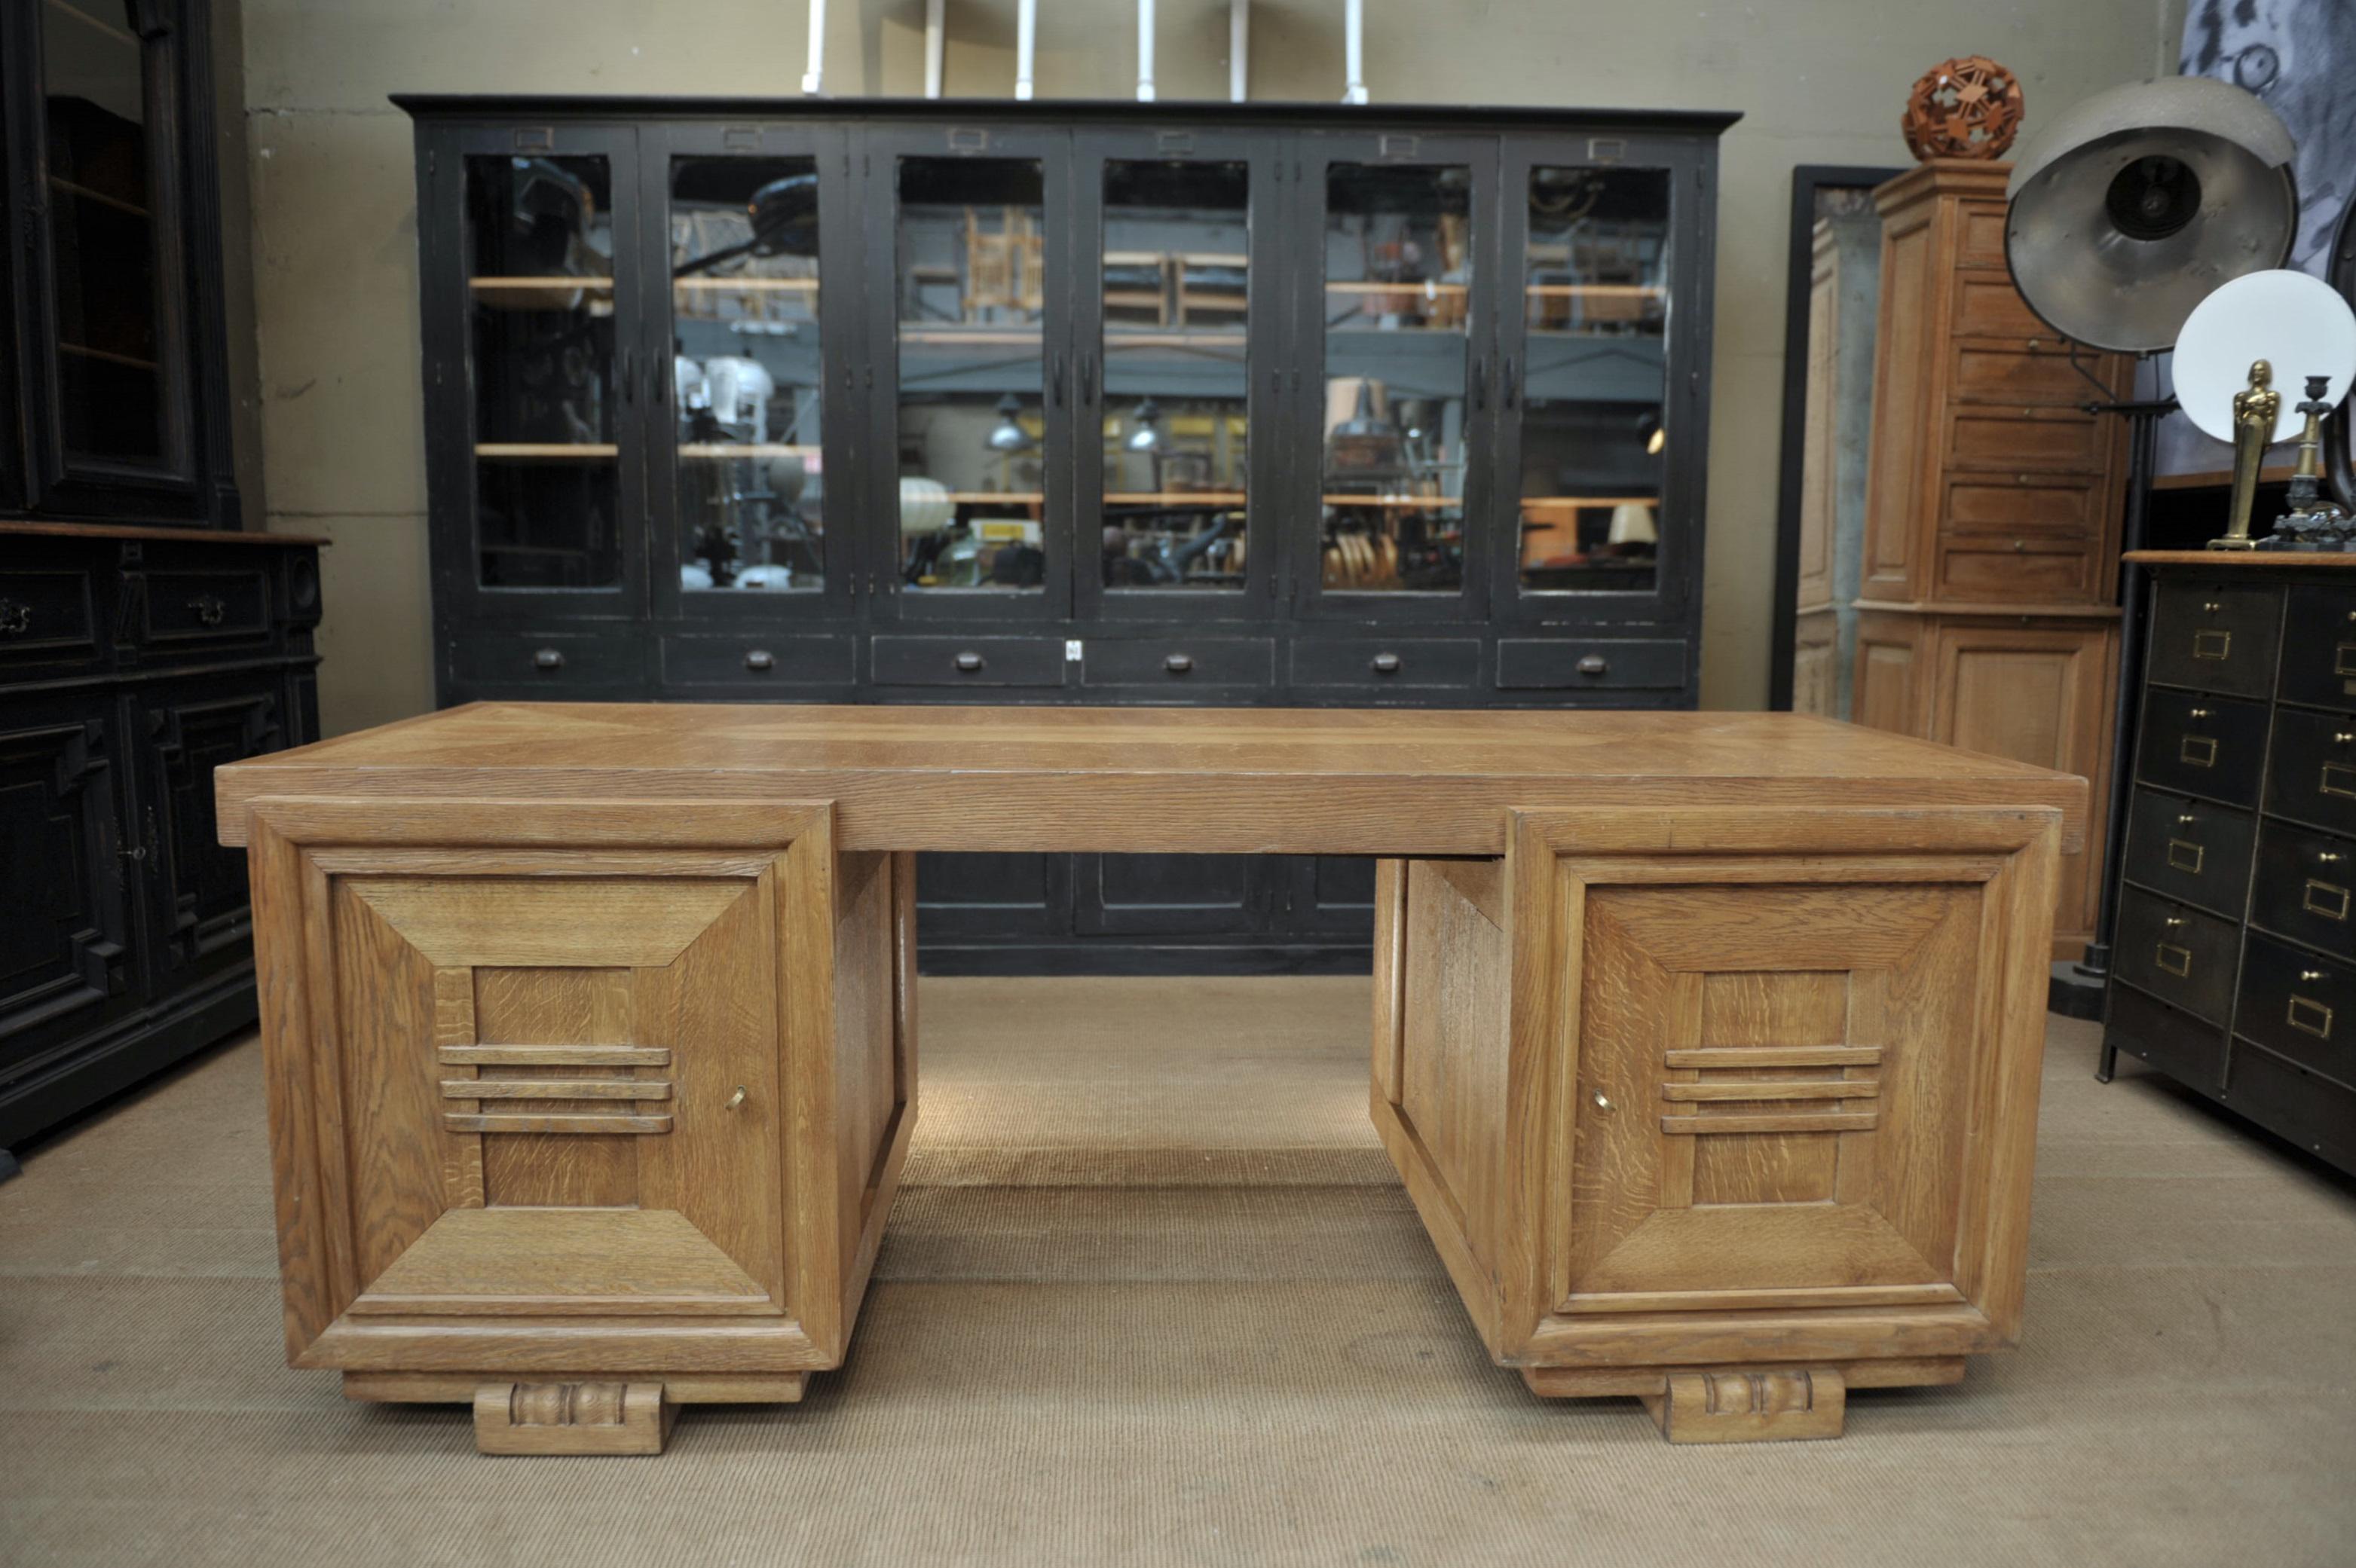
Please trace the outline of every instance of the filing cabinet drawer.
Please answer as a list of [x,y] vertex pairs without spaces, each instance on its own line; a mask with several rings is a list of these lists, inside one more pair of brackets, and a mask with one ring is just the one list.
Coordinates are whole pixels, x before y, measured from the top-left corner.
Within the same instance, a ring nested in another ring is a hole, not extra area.
[[2250,904],[2252,923],[2271,931],[2356,960],[2356,844],[2269,819],[2261,828],[2257,859],[2258,872]]
[[1081,681],[1090,687],[1161,688],[1174,694],[1206,686],[1268,687],[1274,676],[1274,643],[1269,638],[1225,638],[1174,635],[1137,639],[1090,638],[1085,645]]
[[1501,688],[1548,688],[1676,689],[1686,684],[1687,651],[1684,642],[1665,640],[1569,640],[1510,639],[1499,642],[1497,686]]
[[2356,591],[2334,587],[2303,586],[2289,590],[2278,694],[2286,701],[2356,710]]
[[2276,588],[2223,587],[2188,583],[2161,585],[2156,593],[2147,661],[2147,678],[2158,683],[2248,698],[2264,698],[2271,688],[2283,599]]
[[2226,1103],[2297,1145],[2320,1156],[2343,1170],[2356,1167],[2356,1091],[2327,1081],[2261,1050],[2237,1045],[2233,1056]]
[[851,637],[743,634],[726,635],[682,635],[661,639],[662,680],[667,687],[688,688],[728,688],[753,695],[776,688],[851,684],[854,678]]
[[2122,890],[2114,963],[2119,977],[2177,1007],[2222,1027],[2233,1001],[2238,929],[2235,923],[2135,889]]
[[2356,1048],[2351,1048],[2351,1034],[2356,1032],[2356,968],[2296,949],[2262,934],[2253,933],[2249,940],[2234,1020],[2234,1032],[2311,1070],[2343,1083],[2356,1083]]
[[2224,1074],[2224,1027],[2206,1023],[2125,985],[2110,988],[2104,1041],[2182,1081],[2214,1093],[2222,1087]]
[[2137,776],[2141,782],[2244,807],[2256,805],[2267,723],[2267,709],[2262,704],[2208,695],[2154,688],[2147,691],[2142,732],[2138,744]]
[[269,572],[262,569],[150,571],[145,573],[142,641],[162,646],[257,640],[269,635],[271,598]]
[[94,575],[86,569],[68,567],[58,570],[21,570],[0,571],[0,667],[91,663],[99,657]]
[[2356,717],[2286,708],[2276,709],[2265,807],[2268,811],[2348,835],[2356,835]]
[[999,636],[966,637],[911,636],[877,636],[872,644],[873,678],[878,684],[930,687],[1019,688],[1057,688],[1065,683],[1066,647],[1061,638]]
[[1302,687],[1340,687],[1382,689],[1397,688],[1470,688],[1479,679],[1481,645],[1476,639],[1310,637],[1293,644],[1290,662],[1291,683]]
[[459,678],[469,685],[509,690],[544,688],[552,699],[573,694],[605,696],[636,688],[643,674],[641,645],[636,627],[618,624],[607,630],[573,632],[475,633],[465,638],[455,657]]
[[2249,813],[2147,788],[2137,788],[2132,797],[2124,866],[2126,879],[2167,896],[2190,902],[2229,919],[2240,919],[2248,889],[2255,817]]

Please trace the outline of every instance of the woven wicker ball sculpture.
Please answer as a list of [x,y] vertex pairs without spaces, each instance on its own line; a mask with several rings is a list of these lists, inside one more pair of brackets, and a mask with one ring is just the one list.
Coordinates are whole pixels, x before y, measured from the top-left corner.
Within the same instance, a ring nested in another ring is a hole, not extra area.
[[1901,123],[1908,147],[1920,161],[1941,157],[1991,160],[2001,158],[2014,143],[2026,104],[2018,79],[2010,70],[1985,56],[1953,59],[1933,69],[1914,84]]

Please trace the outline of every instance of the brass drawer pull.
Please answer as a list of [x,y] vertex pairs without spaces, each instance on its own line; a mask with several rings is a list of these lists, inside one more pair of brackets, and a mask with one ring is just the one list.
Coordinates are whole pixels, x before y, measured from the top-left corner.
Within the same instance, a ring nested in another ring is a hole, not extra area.
[[534,663],[537,667],[543,670],[554,670],[562,668],[565,662],[563,654],[557,649],[545,647],[535,651]]
[[1172,675],[1183,675],[1191,671],[1194,665],[1190,656],[1183,653],[1171,653],[1163,659],[1163,668]]
[[723,1109],[733,1112],[740,1108],[746,1101],[748,1097],[747,1088],[739,1084],[723,1104]]
[[2333,1008],[2302,997],[2294,996],[2289,998],[2286,1012],[2286,1022],[2290,1027],[2320,1039],[2329,1039],[2333,1020]]
[[2223,661],[2229,657],[2232,632],[2222,629],[2204,628],[2194,632],[2192,645],[2192,657],[2199,660]]
[[223,620],[227,607],[224,601],[215,595],[200,594],[187,602],[187,607],[194,613],[200,624],[208,627],[218,626]]
[[2345,922],[2348,918],[2351,907],[2351,893],[2350,889],[2310,878],[2305,883],[2303,893],[2303,909],[2332,920]]
[[2356,798],[2356,765],[2336,763],[2326,763],[2322,767],[2319,789],[2322,794]]
[[1397,673],[1403,667],[1399,656],[1389,652],[1378,652],[1370,662],[1370,668],[1376,673],[1386,676]]
[[2168,846],[2167,859],[2169,867],[2195,875],[2201,874],[2205,855],[2204,847],[2181,839],[2171,838]]
[[765,672],[773,668],[775,662],[774,656],[766,650],[754,649],[745,654],[743,660],[745,669],[756,672]]
[[2155,944],[2155,962],[2161,970],[2178,977],[2189,977],[2193,955],[2188,948],[2164,942]]
[[955,667],[961,672],[969,673],[979,672],[984,668],[985,661],[982,656],[977,652],[964,651],[956,655],[953,661]]
[[12,600],[0,599],[0,635],[21,635],[31,629],[33,611],[30,604]]
[[2218,755],[2218,742],[2214,738],[2188,736],[2179,741],[2179,757],[2182,762],[2193,766],[2204,768],[2214,767]]
[[2176,818],[2176,825],[2181,827],[2188,827],[2195,825],[2199,818],[2193,814],[2179,814]]
[[1581,675],[1601,676],[1608,672],[1608,662],[1603,656],[1592,654],[1582,656],[1578,662],[1577,668]]
[[2212,716],[2212,710],[2208,709],[2196,707],[2189,710],[2190,717],[2195,720],[2204,720]]

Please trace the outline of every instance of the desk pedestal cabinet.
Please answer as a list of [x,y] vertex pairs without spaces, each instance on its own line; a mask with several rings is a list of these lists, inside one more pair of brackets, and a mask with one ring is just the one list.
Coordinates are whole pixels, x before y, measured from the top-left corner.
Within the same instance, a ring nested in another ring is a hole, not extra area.
[[[2019,1325],[2046,961],[2058,857],[2083,817],[2079,780],[1793,715],[1344,715],[965,711],[912,731],[878,709],[467,709],[222,772],[222,825],[249,846],[257,905],[289,1356],[367,1399],[471,1403],[486,1452],[653,1453],[678,1403],[798,1399],[808,1375],[841,1365],[917,1114],[912,854],[982,821],[1018,822],[1029,848],[1162,849],[1139,831],[1207,836],[1220,851],[1379,854],[1371,1113],[1486,1347],[1542,1396],[1642,1395],[1674,1442],[1837,1435],[1847,1388],[1955,1381],[1966,1353],[2008,1344]],[[719,743],[726,767],[682,765]]]

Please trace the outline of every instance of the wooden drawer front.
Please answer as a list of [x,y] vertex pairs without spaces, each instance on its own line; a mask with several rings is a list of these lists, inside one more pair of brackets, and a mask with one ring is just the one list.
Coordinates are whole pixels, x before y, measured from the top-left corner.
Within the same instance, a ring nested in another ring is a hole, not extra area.
[[1470,688],[1480,678],[1481,644],[1472,639],[1358,638],[1317,638],[1297,640],[1290,652],[1290,680],[1295,686],[1358,688],[1376,690],[1403,688]]
[[1509,638],[1499,643],[1497,684],[1500,688],[1677,689],[1687,681],[1687,647],[1682,641],[1655,640],[1564,641]]
[[2234,1050],[2226,1103],[2280,1136],[2321,1157],[2343,1170],[2356,1169],[2356,1091],[2330,1083],[2263,1051],[2239,1046]]
[[2262,934],[2253,933],[2246,951],[2234,1020],[2234,1032],[2344,1084],[2356,1081],[2356,968],[2302,951]]
[[268,571],[257,569],[159,571],[145,573],[143,641],[165,645],[262,638],[269,634],[271,600]]
[[2036,315],[2011,283],[2008,273],[1965,272],[1958,274],[1952,328],[1957,336],[1996,337],[2016,340],[2051,337],[2052,332]]
[[2092,543],[2071,544],[2016,539],[2001,542],[1942,542],[1936,595],[1951,600],[2016,603],[2083,603],[2098,598],[2098,552]]
[[2249,901],[2254,924],[2356,961],[2356,843],[2268,819],[2259,832],[2256,880]]
[[1950,423],[1949,461],[1956,468],[2101,474],[2106,470],[2111,431],[2108,425],[2098,418],[2055,409],[1999,409],[1967,405],[1955,411]]
[[2092,540],[2103,533],[2104,489],[2094,479],[2024,472],[2015,475],[1969,475],[1950,481],[1941,527],[1950,534],[1997,536],[2031,540]]
[[2169,1003],[2221,1026],[2226,1023],[2233,996],[2239,933],[2236,923],[2132,888],[2121,891],[2115,959],[2118,976]]
[[2124,985],[2109,988],[2104,1041],[2164,1071],[2179,1081],[2215,1093],[2222,1086],[2224,1073],[2224,1030],[2222,1025],[2207,1023]]
[[2147,690],[2142,732],[2138,744],[2137,776],[2143,783],[2243,806],[2256,805],[2268,713],[2265,705],[2204,694],[2153,688]]
[[985,636],[979,637],[878,636],[873,642],[873,677],[878,684],[932,687],[1015,688],[1055,688],[1065,684],[1066,650],[1063,640],[1040,637]]
[[661,678],[668,687],[739,688],[750,694],[778,686],[850,685],[853,680],[853,642],[850,636],[704,635],[688,635],[663,637],[661,645]]
[[2256,821],[2253,814],[2155,790],[2139,788],[2133,793],[2123,871],[2127,880],[2172,898],[2191,902],[2226,918],[2239,920],[2247,892]]
[[617,625],[603,632],[524,633],[479,633],[469,635],[461,645],[457,661],[461,678],[472,684],[507,688],[544,687],[552,697],[570,691],[612,692],[635,688],[643,677],[641,645],[637,627]]
[[2356,591],[2334,587],[2301,586],[2289,589],[2278,691],[2284,700],[2356,711]]
[[2007,209],[2003,203],[1992,201],[1986,206],[1971,206],[1962,208],[1958,217],[1962,229],[1957,255],[1959,265],[2005,267]]
[[1149,639],[1089,639],[1085,645],[1081,678],[1085,686],[1157,688],[1176,694],[1205,686],[1267,687],[1273,680],[1275,657],[1273,639],[1173,636]]
[[2148,680],[2250,698],[2263,698],[2272,687],[2283,600],[2280,589],[2263,587],[2224,587],[2196,583],[2163,583],[2156,592],[2147,667]]
[[2266,811],[2356,837],[2356,717],[2286,708],[2276,710],[2265,802]]
[[2092,400],[2096,391],[2072,369],[2065,352],[2057,349],[2043,352],[1963,344],[1956,346],[1952,393],[1959,401],[2021,405],[2036,404],[2078,406]]
[[59,570],[25,570],[0,571],[0,665],[91,661],[99,656],[93,575],[87,570],[67,568]]

